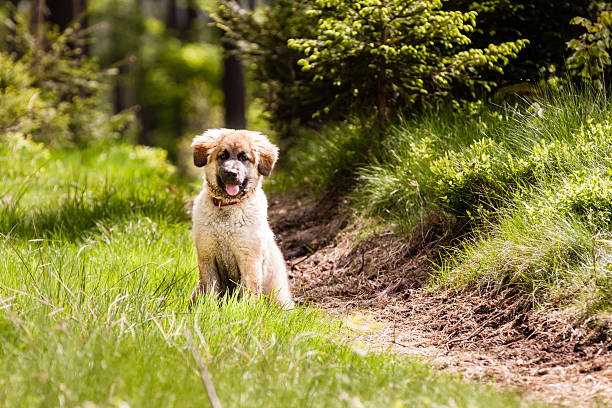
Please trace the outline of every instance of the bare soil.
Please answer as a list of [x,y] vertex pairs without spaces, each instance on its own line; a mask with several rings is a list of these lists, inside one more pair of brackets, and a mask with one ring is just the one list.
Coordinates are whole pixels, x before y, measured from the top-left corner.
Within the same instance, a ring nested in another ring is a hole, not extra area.
[[298,302],[310,303],[337,315],[368,314],[378,323],[378,327],[359,338],[372,349],[392,349],[397,352],[418,356],[442,368],[504,387],[515,387],[538,400],[570,406],[612,406],[612,330],[607,324],[589,319],[579,319],[579,311],[564,308],[556,309],[551,305],[535,307],[532,301],[512,290],[501,293],[471,293],[428,289],[433,260],[438,259],[442,248],[452,243],[452,236],[442,221],[433,217],[427,219],[407,237],[400,237],[390,231],[359,241],[358,236],[359,229],[346,212],[346,202],[331,196],[318,201],[292,196],[270,196],[270,215],[271,223],[287,260],[294,296]]

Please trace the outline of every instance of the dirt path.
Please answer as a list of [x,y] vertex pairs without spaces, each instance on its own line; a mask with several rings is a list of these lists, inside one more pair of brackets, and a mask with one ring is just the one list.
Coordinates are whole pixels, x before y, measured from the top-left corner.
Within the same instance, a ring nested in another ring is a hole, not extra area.
[[421,357],[441,368],[502,386],[518,387],[538,399],[570,406],[612,406],[612,340],[608,331],[588,320],[577,321],[571,311],[535,310],[520,297],[510,291],[494,296],[471,293],[431,292],[424,285],[429,281],[430,259],[436,259],[438,248],[449,241],[439,220],[426,220],[422,226],[414,231],[408,242],[403,242],[390,232],[380,234],[356,245],[358,232],[354,232],[336,199],[329,199],[316,203],[291,197],[271,197],[270,218],[288,262],[294,295],[299,302],[310,302],[337,315],[364,314],[379,324],[360,338],[372,349],[388,349]]

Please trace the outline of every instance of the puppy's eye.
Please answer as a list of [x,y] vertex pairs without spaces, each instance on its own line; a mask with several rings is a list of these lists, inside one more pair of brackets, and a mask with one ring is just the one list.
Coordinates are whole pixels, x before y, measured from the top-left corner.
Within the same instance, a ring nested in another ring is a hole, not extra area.
[[224,160],[228,159],[229,157],[229,152],[226,150],[222,152],[218,157],[219,159]]
[[250,161],[249,157],[243,152],[242,152],[237,155],[238,159],[243,162]]

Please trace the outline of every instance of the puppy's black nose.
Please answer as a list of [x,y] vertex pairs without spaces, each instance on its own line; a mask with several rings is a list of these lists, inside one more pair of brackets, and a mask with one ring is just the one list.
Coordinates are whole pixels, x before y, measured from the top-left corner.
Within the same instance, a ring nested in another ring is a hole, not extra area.
[[228,169],[224,169],[224,173],[225,172],[227,176],[236,177],[238,175],[238,171],[236,169],[230,168]]

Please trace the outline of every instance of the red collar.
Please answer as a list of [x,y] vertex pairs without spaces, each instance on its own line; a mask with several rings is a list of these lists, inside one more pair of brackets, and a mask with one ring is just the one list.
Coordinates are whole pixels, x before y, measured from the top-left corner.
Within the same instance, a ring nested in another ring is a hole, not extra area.
[[224,202],[221,200],[211,196],[213,204],[216,207],[220,207],[232,205],[237,204],[243,201],[243,200],[232,201],[228,202]]

